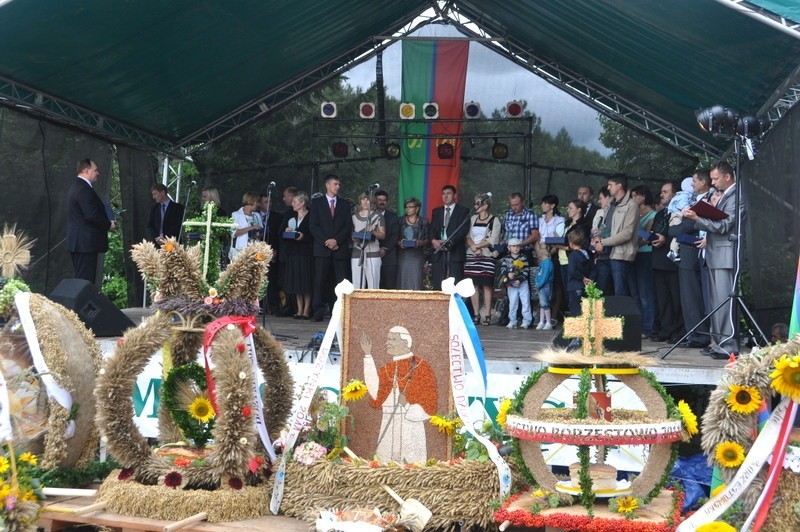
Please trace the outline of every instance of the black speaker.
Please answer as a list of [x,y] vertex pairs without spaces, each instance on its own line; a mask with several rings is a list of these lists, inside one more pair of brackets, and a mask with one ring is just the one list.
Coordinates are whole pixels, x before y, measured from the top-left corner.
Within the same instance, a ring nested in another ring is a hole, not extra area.
[[633,298],[626,296],[607,296],[605,299],[605,315],[611,317],[620,316],[624,317],[623,334],[622,340],[606,340],[604,343],[606,350],[619,352],[628,351],[641,351],[642,347],[642,321],[641,314]]
[[[626,296],[605,296],[605,315],[609,317],[615,317],[620,316],[624,318],[623,327],[623,338],[619,340],[604,340],[604,346],[606,351],[613,351],[617,352],[632,351],[636,352],[641,351],[642,341],[642,322],[641,315],[633,298]],[[553,341],[554,346],[559,347],[567,347],[571,340],[559,335]]]
[[97,337],[115,337],[122,336],[125,330],[136,325],[103,294],[98,291],[92,284],[83,279],[63,279],[50,295],[50,299],[76,312],[83,323],[92,330]]

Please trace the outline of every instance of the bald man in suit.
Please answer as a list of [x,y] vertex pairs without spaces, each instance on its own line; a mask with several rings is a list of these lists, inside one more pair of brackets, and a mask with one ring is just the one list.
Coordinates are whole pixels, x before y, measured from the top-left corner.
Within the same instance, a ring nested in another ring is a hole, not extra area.
[[108,231],[116,229],[115,222],[109,220],[105,207],[93,186],[97,181],[100,172],[95,162],[90,159],[84,159],[77,163],[77,176],[69,188],[67,196],[67,249],[70,254],[75,271],[75,278],[84,279],[95,285],[97,281],[97,268],[100,254],[108,251]]

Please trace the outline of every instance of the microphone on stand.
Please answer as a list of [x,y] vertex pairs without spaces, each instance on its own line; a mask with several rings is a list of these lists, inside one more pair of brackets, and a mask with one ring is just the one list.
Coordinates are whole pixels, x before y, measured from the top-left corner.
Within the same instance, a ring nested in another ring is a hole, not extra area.
[[268,190],[269,190],[273,189],[276,185],[277,184],[273,181],[271,181],[268,185]]
[[193,187],[197,185],[197,182],[194,180],[192,180],[189,185],[191,187]]
[[371,189],[376,188],[374,189],[380,188],[380,184],[379,183],[375,183],[371,185],[367,188]]
[[491,192],[487,192],[487,193],[481,196],[479,202],[480,205],[484,205],[487,201],[488,200],[490,200],[493,196]]

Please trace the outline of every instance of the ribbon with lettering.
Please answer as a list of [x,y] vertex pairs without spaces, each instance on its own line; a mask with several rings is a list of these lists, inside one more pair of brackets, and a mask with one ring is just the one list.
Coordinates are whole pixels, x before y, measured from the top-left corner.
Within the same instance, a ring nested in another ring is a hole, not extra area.
[[288,452],[293,448],[300,433],[311,418],[309,408],[314,398],[335,337],[339,338],[340,345],[343,345],[342,326],[342,313],[344,296],[351,294],[355,288],[348,280],[343,280],[336,286],[335,291],[337,298],[332,311],[332,315],[324,336],[310,375],[305,384],[289,425],[289,430],[283,445],[283,450],[278,469],[275,475],[275,481],[270,506],[271,512],[277,515],[280,508],[284,490],[286,459]]
[[[72,398],[70,393],[58,384],[49,369],[41,351],[34,321],[30,309],[30,292],[16,292],[14,299],[17,310],[32,357],[33,363],[45,387],[48,397],[54,400],[62,407],[70,412],[72,408]],[[71,438],[75,431],[75,421],[70,419],[65,430],[65,439]]]
[[466,383],[466,374],[464,368],[464,352],[466,352],[474,371],[480,371],[480,366],[477,362],[474,351],[470,357],[470,349],[474,349],[474,345],[466,332],[465,322],[458,305],[460,297],[470,297],[474,292],[474,287],[470,279],[463,280],[456,285],[451,277],[442,282],[442,291],[451,295],[449,306],[449,348],[448,352],[452,394],[457,413],[462,421],[465,428],[473,437],[485,447],[490,458],[498,470],[501,497],[509,494],[511,483],[511,475],[509,466],[499,454],[498,450],[491,441],[477,433],[473,425],[469,408],[468,393]]
[[710,499],[690,517],[678,526],[677,532],[690,532],[695,530],[701,525],[714,521],[740,498],[745,490],[758,475],[767,459],[772,452],[791,402],[790,398],[784,398],[772,413],[768,421],[754,442],[748,454],[732,480],[725,489]]
[[796,415],[798,404],[792,401],[784,418],[774,449],[770,466],[764,487],[754,507],[741,528],[742,531],[752,530],[760,530],[764,523],[777,487],[786,454],[786,450]]
[[[442,282],[442,291],[448,294],[457,294],[462,297],[451,297],[450,304],[450,310],[451,327],[456,326],[461,330],[464,348],[473,371],[480,374],[483,389],[479,395],[485,402],[488,372],[480,338],[472,320],[463,298],[471,296],[475,291],[472,279],[464,279],[456,285],[451,277]],[[454,303],[458,311],[457,317],[452,311]],[[452,322],[455,316],[456,324]]]
[[[213,321],[205,327],[203,342],[203,353],[207,387],[207,391],[215,414],[219,414],[216,398],[216,390],[210,366],[210,361],[211,345],[217,333],[222,329],[230,325],[232,327],[238,326],[242,329],[242,334],[246,337],[252,334],[255,329],[255,320],[253,316],[226,316]],[[254,381],[257,374],[258,373],[254,373]]]

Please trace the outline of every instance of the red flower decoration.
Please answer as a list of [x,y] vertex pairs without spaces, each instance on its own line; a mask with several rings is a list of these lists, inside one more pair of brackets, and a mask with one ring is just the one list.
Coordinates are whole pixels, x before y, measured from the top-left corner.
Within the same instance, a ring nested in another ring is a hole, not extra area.
[[182,475],[179,473],[174,471],[167,474],[164,479],[164,485],[171,488],[176,488],[180,486],[182,482]]
[[120,338],[116,340],[116,345],[121,345],[125,342],[125,338]]
[[262,468],[263,473],[265,478],[268,479],[271,477],[272,473],[272,468],[273,466],[271,462],[266,462],[266,460]]
[[243,406],[241,412],[244,417],[250,417],[252,413],[251,407],[247,406]]
[[242,343],[238,343],[236,346],[236,348],[239,353],[244,353],[245,349],[245,345]]
[[191,460],[181,457],[179,457],[174,460],[174,465],[178,466],[179,467],[187,467],[191,464]]
[[128,479],[133,476],[134,472],[134,468],[123,468],[120,472],[118,476],[118,480],[123,481]]
[[242,480],[236,477],[233,477],[228,480],[228,486],[233,489],[237,490],[241,490],[243,486],[243,484]]

